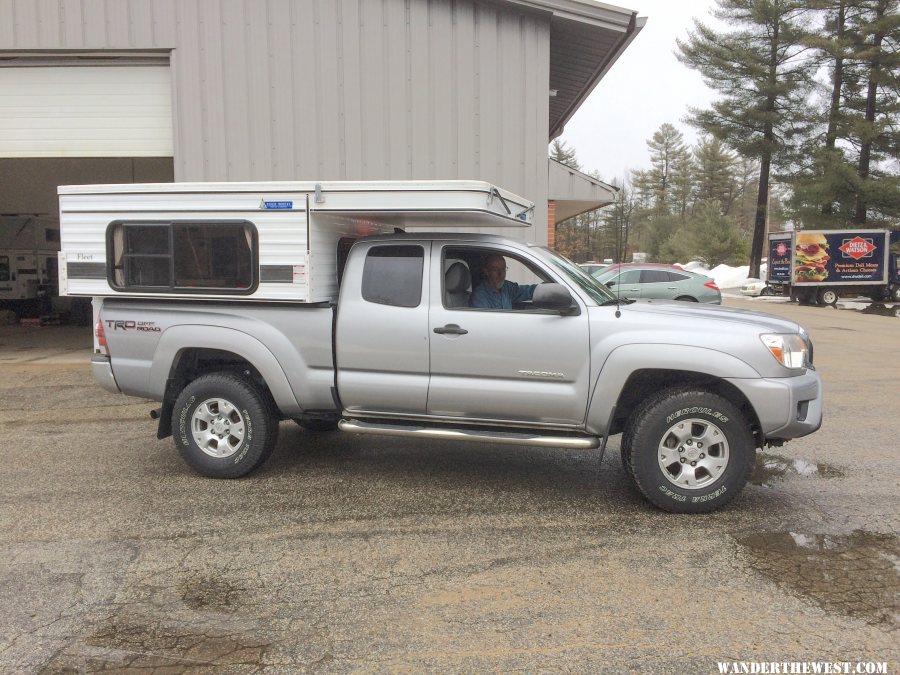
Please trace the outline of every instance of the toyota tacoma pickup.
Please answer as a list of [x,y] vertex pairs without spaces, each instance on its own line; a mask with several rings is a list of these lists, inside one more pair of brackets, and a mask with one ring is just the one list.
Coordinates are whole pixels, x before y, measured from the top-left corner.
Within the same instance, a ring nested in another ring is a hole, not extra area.
[[[259,468],[275,447],[281,422],[292,420],[310,430],[465,441],[603,452],[610,435],[621,434],[621,459],[636,489],[653,505],[671,512],[709,512],[734,500],[749,478],[758,449],[816,432],[822,422],[822,386],[809,335],[795,322],[754,312],[675,301],[623,301],[553,250],[490,234],[403,232],[342,237],[329,252],[334,288],[333,300],[296,302],[248,300],[263,284],[258,262],[263,246],[250,216],[219,215],[192,220],[182,215],[133,220],[106,216],[106,252],[99,266],[78,268],[71,256],[66,272],[73,287],[95,273],[96,289],[108,285],[94,300],[96,323],[92,369],[97,380],[108,391],[157,400],[158,438],[171,437],[185,461],[201,474],[217,478],[240,478]],[[484,265],[501,260],[521,292],[510,307],[473,307],[473,290],[489,281]],[[211,287],[243,291],[217,298]],[[68,204],[63,211],[64,249],[73,250],[65,241]]]

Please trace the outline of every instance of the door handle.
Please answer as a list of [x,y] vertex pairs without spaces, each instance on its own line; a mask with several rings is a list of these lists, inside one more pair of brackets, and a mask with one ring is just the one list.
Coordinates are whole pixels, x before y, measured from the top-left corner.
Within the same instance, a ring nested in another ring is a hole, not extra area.
[[436,327],[432,330],[435,334],[466,335],[469,332],[456,324],[448,324],[442,327]]
[[669,290],[677,290],[677,287],[675,286],[671,286],[666,288]]

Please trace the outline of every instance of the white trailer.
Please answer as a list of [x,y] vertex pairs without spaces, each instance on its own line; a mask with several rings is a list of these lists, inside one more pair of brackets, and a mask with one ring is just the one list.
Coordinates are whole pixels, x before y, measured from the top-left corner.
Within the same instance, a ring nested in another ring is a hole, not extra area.
[[533,222],[534,204],[487,183],[474,181],[372,181],[354,182],[180,183],[66,186],[59,187],[61,243],[59,258],[60,295],[94,297],[189,297],[230,300],[324,302],[337,300],[341,241],[402,229],[527,227]]
[[27,215],[0,216],[0,301],[9,306],[33,300],[42,296],[56,280],[57,255],[59,248],[59,230],[55,217]]

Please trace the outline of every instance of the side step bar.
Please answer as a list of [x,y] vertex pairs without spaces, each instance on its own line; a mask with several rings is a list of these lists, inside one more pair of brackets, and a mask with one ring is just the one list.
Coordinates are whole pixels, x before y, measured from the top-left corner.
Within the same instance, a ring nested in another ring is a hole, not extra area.
[[501,444],[560,448],[569,449],[590,449],[599,448],[601,441],[597,436],[557,436],[541,434],[486,430],[444,428],[389,424],[383,424],[344,419],[339,422],[339,429],[346,432],[442,440],[468,441]]

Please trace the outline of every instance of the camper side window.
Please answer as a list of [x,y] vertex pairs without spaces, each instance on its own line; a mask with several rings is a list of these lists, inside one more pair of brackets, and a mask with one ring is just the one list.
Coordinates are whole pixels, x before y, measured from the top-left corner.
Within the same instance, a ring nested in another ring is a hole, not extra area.
[[249,293],[256,289],[256,231],[247,221],[214,221],[132,222],[117,221],[111,224],[108,233],[109,282],[114,288],[153,291],[180,290],[186,292]]

